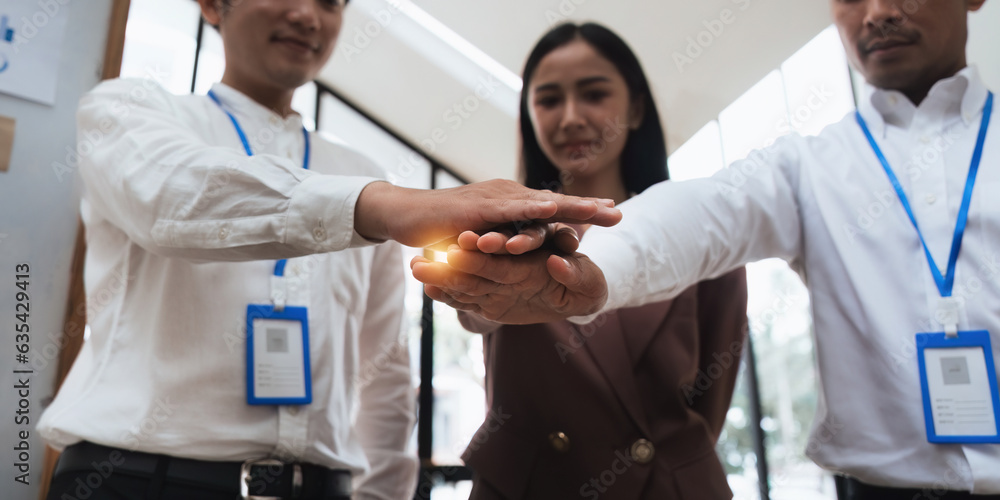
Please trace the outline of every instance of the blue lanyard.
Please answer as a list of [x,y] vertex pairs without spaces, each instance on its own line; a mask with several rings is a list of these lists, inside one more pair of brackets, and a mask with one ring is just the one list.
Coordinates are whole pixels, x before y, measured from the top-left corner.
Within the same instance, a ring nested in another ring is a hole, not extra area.
[[[208,93],[208,95],[230,119],[241,141],[248,156],[253,156],[253,152],[249,144],[247,137],[239,123],[233,114],[226,109],[217,96],[211,89]],[[310,152],[310,141],[308,131],[303,127],[302,129],[305,142],[305,149],[303,163],[303,168],[309,170]],[[274,273],[275,276],[283,276],[287,259],[281,259],[276,262]]]
[[992,110],[993,96],[991,91],[984,106],[981,124],[969,171],[951,247],[946,275],[942,276],[940,271],[933,258],[923,237],[904,191],[902,187],[872,135],[860,113],[856,111],[856,119],[889,178],[920,239],[933,276],[942,297],[950,297],[952,293],[956,264],[967,222],[968,213],[975,180],[981,159],[983,148]]

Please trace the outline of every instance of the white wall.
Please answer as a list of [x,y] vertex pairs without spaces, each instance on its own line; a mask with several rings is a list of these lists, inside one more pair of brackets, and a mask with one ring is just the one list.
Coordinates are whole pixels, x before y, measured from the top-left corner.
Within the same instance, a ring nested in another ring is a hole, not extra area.
[[988,0],[980,11],[970,14],[970,30],[968,48],[969,62],[978,66],[987,86],[995,92],[1000,92],[1000,0]]
[[[75,148],[74,113],[80,94],[97,84],[101,71],[111,0],[71,0],[61,7],[69,17],[61,54],[55,106],[46,106],[0,93],[0,114],[14,117],[17,121],[10,171],[0,174],[0,334],[0,470],[0,497],[13,500],[37,498],[45,450],[35,428],[44,406],[51,400],[58,358],[57,340],[61,334],[69,284],[69,271],[77,226],[79,191],[75,170],[58,176],[52,165],[56,162],[65,163],[68,148]],[[20,426],[13,421],[20,399],[14,387],[24,375],[11,373],[26,366],[15,362],[15,291],[15,265],[26,262],[30,267],[29,299],[30,352],[37,370],[28,376],[30,389],[28,400],[30,425]],[[17,435],[23,429],[30,433],[29,487],[14,481]]]

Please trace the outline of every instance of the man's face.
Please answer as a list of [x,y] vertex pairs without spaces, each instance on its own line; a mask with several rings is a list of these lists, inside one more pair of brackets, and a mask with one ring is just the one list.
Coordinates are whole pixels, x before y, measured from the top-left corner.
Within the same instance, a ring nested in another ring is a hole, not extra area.
[[909,89],[927,87],[965,66],[965,48],[967,37],[967,16],[969,11],[978,9],[985,0],[831,0],[833,16],[850,61],[875,87],[905,91]]
[[226,58],[227,72],[232,72],[259,85],[284,89],[294,89],[314,79],[331,55],[342,24],[342,17],[345,0],[201,0],[204,15],[209,22],[217,25],[222,36]]

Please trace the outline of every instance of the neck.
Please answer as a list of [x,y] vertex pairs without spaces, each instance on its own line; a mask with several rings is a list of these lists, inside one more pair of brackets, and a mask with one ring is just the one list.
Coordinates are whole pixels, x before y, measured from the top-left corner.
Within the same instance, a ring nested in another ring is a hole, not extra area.
[[964,57],[955,63],[956,64],[938,73],[936,78],[929,78],[919,83],[915,83],[912,87],[899,89],[915,106],[919,106],[927,96],[931,88],[939,81],[953,76],[966,67],[966,62]]
[[575,175],[570,183],[563,185],[563,193],[568,195],[612,199],[617,204],[624,202],[630,197],[621,177],[619,168],[607,168],[600,174],[592,176]]
[[280,88],[259,84],[248,78],[241,78],[238,74],[227,67],[221,81],[224,84],[246,95],[258,103],[285,118],[294,113],[291,106],[292,98],[295,89]]

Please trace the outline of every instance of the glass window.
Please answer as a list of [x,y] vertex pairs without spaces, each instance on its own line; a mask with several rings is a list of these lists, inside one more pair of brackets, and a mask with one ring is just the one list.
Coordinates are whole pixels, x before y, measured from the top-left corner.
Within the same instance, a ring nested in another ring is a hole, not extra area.
[[386,171],[388,180],[397,185],[413,188],[430,189],[431,167],[430,163],[424,156],[403,144],[359,113],[328,92],[323,92],[321,96],[321,108],[319,120],[319,130],[336,140],[347,144],[363,153]]
[[220,34],[212,27],[206,23],[203,31],[194,91],[197,94],[206,94],[214,83],[221,81],[224,72],[225,62],[223,44]]
[[309,130],[316,130],[316,124],[315,120],[317,87],[315,83],[309,82],[296,90],[293,96],[292,104],[292,108],[302,116],[304,126]]
[[433,384],[435,395],[432,461],[435,465],[455,465],[462,464],[460,457],[473,436],[485,419],[486,401],[484,380],[485,372],[482,336],[467,331],[460,324],[455,310],[437,301],[434,306],[434,375]]
[[437,169],[435,172],[435,185],[437,189],[442,189],[456,187],[466,184],[447,171],[442,169]]
[[754,447],[754,440],[751,428],[753,424],[750,415],[752,396],[748,386],[745,355],[740,367],[736,386],[724,426],[717,444],[716,451],[726,472],[729,485],[736,499],[756,499],[759,495],[757,467],[757,458]]
[[[770,494],[772,499],[835,499],[836,495],[830,474],[822,470],[804,455],[818,394],[812,326],[807,289],[783,260],[769,259],[747,265],[749,294],[748,314],[755,350],[763,415],[760,424],[765,436]],[[829,27],[720,113],[718,122],[710,122],[670,157],[671,178],[681,180],[710,175],[719,163],[729,163],[744,158],[753,150],[770,145],[777,138],[788,133],[815,134],[853,109],[854,97],[846,58],[835,30]],[[757,462],[751,430],[750,406],[751,398],[746,382],[748,374],[744,365],[717,449],[736,499],[759,499]]]
[[728,164],[746,157],[751,151],[770,145],[776,138],[790,131],[783,131],[781,124],[787,121],[787,113],[785,91],[781,73],[776,70],[771,72],[721,112],[719,118],[724,161]]
[[838,121],[854,108],[853,92],[846,57],[836,29],[832,26],[822,32],[782,64],[781,69],[787,94],[787,99],[789,114],[787,122],[782,122],[781,127],[805,135],[816,135],[827,125]]
[[142,78],[152,78],[169,91],[176,94],[185,94],[190,91],[199,15],[198,4],[189,0],[132,0],[126,27],[126,38],[122,60],[121,77]]
[[720,131],[718,121],[714,120],[704,126],[674,152],[668,159],[668,167],[671,180],[680,181],[710,176],[724,167],[722,152]]
[[429,500],[468,500],[472,489],[472,481],[459,481],[452,484],[445,484],[434,487]]

